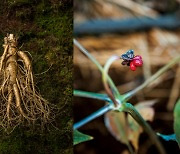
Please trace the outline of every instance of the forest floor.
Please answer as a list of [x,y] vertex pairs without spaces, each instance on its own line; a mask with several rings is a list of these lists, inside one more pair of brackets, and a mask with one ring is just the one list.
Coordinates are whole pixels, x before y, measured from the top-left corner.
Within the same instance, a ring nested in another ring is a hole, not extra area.
[[[72,18],[72,1],[60,1],[42,0],[38,1],[34,0],[2,0],[0,8],[0,18],[1,22],[0,27],[0,44],[3,45],[5,36],[9,33],[11,33],[18,37],[18,47],[23,51],[27,51],[31,54],[33,71],[36,87],[44,98],[49,102],[56,105],[60,109],[53,123],[48,126],[44,131],[41,131],[39,127],[33,129],[33,130],[25,126],[18,126],[11,134],[7,134],[2,130],[0,134],[0,153],[39,153],[46,154],[72,153],[72,100],[72,67],[73,69],[72,60]],[[3,50],[1,46],[1,55]]]

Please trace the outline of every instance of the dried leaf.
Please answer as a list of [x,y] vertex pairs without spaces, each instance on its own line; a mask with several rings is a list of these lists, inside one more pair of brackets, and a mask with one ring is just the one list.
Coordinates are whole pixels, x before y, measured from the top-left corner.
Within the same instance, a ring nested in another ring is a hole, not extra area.
[[138,149],[138,143],[140,134],[144,131],[143,130],[132,117],[128,116],[129,129],[128,130],[128,140],[131,141],[131,142],[134,147],[136,152]]
[[111,111],[105,114],[105,124],[107,128],[114,137],[118,140],[125,144],[129,144],[127,136],[128,135],[126,129],[127,131],[127,126],[125,114],[123,112],[119,112]]
[[[138,149],[138,145],[139,137],[140,135],[143,131],[142,127],[129,115],[128,114],[128,119],[129,127],[128,138],[130,142],[131,140],[131,142],[137,152]],[[152,121],[154,116],[154,110],[151,106],[155,104],[157,100],[149,100],[151,101],[146,101],[139,103],[136,105],[135,106],[135,107],[139,112],[144,119],[144,120],[148,121]]]
[[[119,141],[125,144],[129,147],[130,146],[129,142],[131,142],[134,147],[136,152],[137,152],[138,148],[138,143],[140,134],[144,131],[143,130],[142,128],[129,114],[126,119],[124,112],[120,112],[110,111],[105,116],[105,124],[107,128],[114,137]],[[152,100],[148,101],[145,101],[137,104],[135,107],[139,112],[144,119],[150,121],[152,121],[154,116],[154,109],[152,108],[152,104],[153,106],[157,100]]]
[[143,118],[147,121],[153,121],[153,119],[155,112],[154,114],[154,109],[152,107],[157,101],[157,99],[153,99],[153,100],[144,101],[139,103],[136,105],[135,106],[135,107],[139,112]]

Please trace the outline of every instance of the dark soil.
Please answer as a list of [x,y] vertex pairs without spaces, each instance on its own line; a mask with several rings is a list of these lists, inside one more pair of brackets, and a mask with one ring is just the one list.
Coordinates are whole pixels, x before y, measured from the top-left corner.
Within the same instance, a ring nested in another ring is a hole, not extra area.
[[[3,39],[8,33],[12,33],[19,38],[18,41],[22,51],[28,51],[32,56],[32,62],[36,85],[43,97],[53,104],[56,104],[59,108],[63,107],[56,116],[55,121],[42,131],[38,126],[32,129],[22,125],[16,128],[11,134],[7,134],[2,130],[0,133],[0,153],[20,153],[49,154],[61,154],[65,153],[69,154],[72,153],[72,108],[71,104],[72,100],[72,21],[73,17],[72,0],[29,0],[0,0],[0,44],[2,45],[4,40]],[[3,50],[1,46],[1,55]]]

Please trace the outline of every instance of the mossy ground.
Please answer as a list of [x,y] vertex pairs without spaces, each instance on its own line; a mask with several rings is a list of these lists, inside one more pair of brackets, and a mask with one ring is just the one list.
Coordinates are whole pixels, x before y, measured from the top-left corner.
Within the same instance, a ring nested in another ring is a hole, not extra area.
[[[1,0],[0,13],[0,18],[1,22],[0,27],[0,43],[2,46],[4,37],[8,33],[12,33],[19,37],[19,47],[22,46],[21,50],[29,51],[32,56],[32,63],[35,76],[35,82],[42,96],[50,102],[50,103],[55,104],[59,107],[65,106],[57,115],[54,124],[58,129],[51,126],[49,126],[48,130],[41,131],[35,128],[32,131],[24,126],[20,126],[17,128],[9,135],[1,131],[0,140],[0,153],[22,153],[55,154],[72,153],[72,80],[72,24],[73,14],[72,1],[65,0],[58,1],[60,0]],[[1,46],[1,55],[4,49]],[[47,70],[47,72],[41,73]]]

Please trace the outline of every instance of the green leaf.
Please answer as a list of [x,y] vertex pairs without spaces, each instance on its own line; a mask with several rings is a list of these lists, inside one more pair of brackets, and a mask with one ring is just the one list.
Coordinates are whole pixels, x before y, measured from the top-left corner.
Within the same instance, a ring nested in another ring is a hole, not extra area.
[[175,106],[174,111],[174,131],[176,135],[176,139],[178,143],[178,144],[180,148],[180,99],[179,99]]
[[166,141],[168,141],[173,140],[171,141],[176,141],[176,135],[175,134],[167,135],[162,134],[158,133],[156,134],[165,140]]
[[93,137],[82,133],[77,130],[74,130],[73,143],[74,145],[78,144],[82,142],[88,141],[93,139]]

